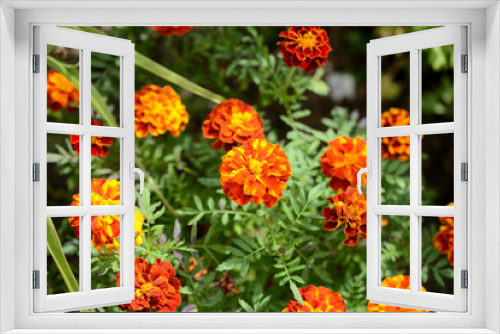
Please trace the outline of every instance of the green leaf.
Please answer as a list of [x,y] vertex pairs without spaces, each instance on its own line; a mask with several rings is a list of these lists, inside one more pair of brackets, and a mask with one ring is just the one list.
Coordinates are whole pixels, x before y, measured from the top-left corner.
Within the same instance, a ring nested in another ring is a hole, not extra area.
[[200,213],[195,216],[189,221],[187,225],[189,226],[194,225],[206,214],[202,212],[203,213]]
[[307,218],[314,219],[322,219],[326,218],[322,215],[317,214],[310,212],[307,212],[303,213],[303,216]]
[[247,312],[255,312],[255,310],[245,301],[241,299],[239,299],[239,303],[243,309]]
[[290,288],[297,301],[302,305],[304,305],[304,302],[301,296],[295,283],[291,281],[290,282]]
[[240,261],[237,259],[229,259],[229,260],[222,263],[217,266],[216,270],[219,271],[228,271],[233,269],[242,261]]
[[307,202],[310,203],[312,202],[321,196],[325,188],[325,183],[323,182],[317,185],[314,188],[313,187],[309,193]]
[[203,211],[204,210],[202,202],[199,196],[195,195],[194,194],[193,198],[195,202],[196,206],[197,207],[199,211]]
[[252,253],[252,249],[245,243],[241,240],[239,239],[235,239],[233,242],[241,248],[246,251],[250,253],[251,251]]
[[287,217],[290,221],[290,222],[294,223],[295,219],[293,218],[292,214],[286,204],[283,204],[281,207],[283,211]]
[[258,250],[258,245],[249,237],[246,235],[242,234],[242,235],[238,236],[251,247],[256,250],[257,248]]
[[240,274],[241,276],[245,276],[247,273],[249,269],[249,260],[247,259],[245,259],[242,263],[240,270]]

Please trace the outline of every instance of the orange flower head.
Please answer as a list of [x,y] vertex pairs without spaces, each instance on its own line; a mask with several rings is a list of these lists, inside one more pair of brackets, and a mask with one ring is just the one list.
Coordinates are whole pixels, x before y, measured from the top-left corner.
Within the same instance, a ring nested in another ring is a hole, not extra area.
[[[391,160],[398,159],[404,162],[409,159],[410,151],[410,136],[401,136],[399,137],[385,137],[381,138],[382,150],[382,158]],[[410,119],[409,112],[401,108],[390,108],[389,110],[382,113],[381,118],[381,127],[406,126],[410,125]]]
[[[152,310],[160,312],[174,312],[176,308],[180,305],[181,301],[180,291],[181,285],[179,281],[175,276],[176,274],[175,270],[169,262],[155,259],[155,264],[147,263],[143,258],[135,258],[135,299],[129,304],[118,305],[121,310],[130,310],[136,312],[151,312]],[[120,274],[116,274],[117,285],[120,286]]]
[[[111,247],[119,251],[120,245],[117,239],[120,235],[120,215],[108,215],[106,216],[91,216],[91,243],[99,252],[103,246],[111,253]],[[120,184],[117,180],[92,179],[91,188],[91,205],[120,205]],[[135,244],[141,245],[143,241],[144,232],[142,228],[145,217],[135,209],[135,231],[136,235]],[[76,237],[79,238],[80,217],[69,217],[68,220],[74,231]],[[72,206],[79,206],[80,199],[78,194],[74,194],[73,199]]]
[[281,312],[346,312],[345,302],[340,294],[322,286],[318,287],[311,285],[304,288],[299,288],[298,290],[305,304],[301,305],[298,301],[294,300],[289,301],[286,308]]
[[[198,263],[195,257],[190,257],[189,262],[190,260],[189,268],[188,266],[189,273],[193,274],[193,272],[198,264]],[[195,280],[199,280],[200,279],[208,273],[207,269],[200,269],[197,273],[193,275],[193,279]],[[200,256],[200,260],[202,260],[205,258],[201,257]]]
[[246,205],[250,201],[255,204],[259,204],[263,203],[269,208],[273,207],[282,196],[282,192],[286,187],[287,180],[292,176],[291,167],[287,156],[280,146],[268,142],[264,139],[252,139],[247,141],[240,147],[235,147],[224,156],[222,158],[222,162],[220,166],[221,181],[223,192],[232,200],[241,205]]
[[155,30],[158,34],[166,36],[174,35],[181,36],[192,30],[195,27],[191,26],[151,26],[151,29]]
[[[321,168],[325,177],[331,177],[330,187],[334,190],[345,189],[349,186],[357,186],[357,172],[362,168],[366,167],[366,157],[367,153],[366,142],[360,138],[349,138],[341,136],[328,143],[329,149],[326,150],[321,158]],[[366,175],[363,173],[362,180],[362,185],[366,185]]]
[[163,134],[168,131],[175,137],[178,137],[185,128],[189,120],[189,115],[178,94],[168,85],[162,88],[155,85],[143,86],[140,91],[135,93],[135,130],[137,138],[143,138],[150,134],[155,137]]
[[[113,137],[91,136],[91,156],[99,156],[106,157],[109,151],[109,146],[113,145]],[[80,135],[70,135],[70,142],[72,145],[74,150],[80,155]],[[92,119],[91,124],[93,126],[102,126],[104,125],[100,122]]]
[[[439,230],[434,237],[433,242],[436,249],[442,254],[446,254],[451,266],[454,266],[454,217],[438,217],[443,225],[441,225]],[[454,206],[454,202],[448,204],[448,206]]]
[[78,110],[79,98],[79,91],[75,87],[64,75],[60,73],[55,71],[48,72],[47,85],[47,100],[49,108],[53,111],[57,112],[64,108],[68,111],[72,112],[73,111]]
[[[405,289],[410,290],[410,276],[402,275],[397,275],[392,277],[386,277],[382,283],[382,287],[387,287],[399,289]],[[392,306],[388,305],[376,304],[368,302],[368,312],[427,312],[429,311]],[[420,291],[426,291],[426,289],[422,286]]]
[[203,124],[202,128],[204,137],[216,139],[212,144],[212,148],[219,149],[223,146],[227,152],[233,147],[243,143],[252,138],[259,138],[264,139],[263,130],[263,124],[259,115],[252,106],[246,104],[242,101],[237,99],[231,99],[215,106],[212,110]]
[[356,188],[348,187],[345,192],[341,189],[339,189],[338,194],[326,200],[334,207],[323,207],[323,214],[325,222],[324,229],[330,231],[335,230],[341,225],[345,224],[344,233],[346,237],[343,244],[350,246],[355,246],[358,242],[360,237],[366,240],[367,232],[366,219],[367,205],[364,195],[359,193]]
[[285,38],[277,43],[280,47],[280,51],[283,55],[283,59],[287,67],[298,67],[304,69],[307,73],[315,70],[320,66],[324,66],[327,61],[327,55],[332,49],[329,43],[329,39],[325,30],[319,27],[291,27],[286,31],[280,32],[279,37]]

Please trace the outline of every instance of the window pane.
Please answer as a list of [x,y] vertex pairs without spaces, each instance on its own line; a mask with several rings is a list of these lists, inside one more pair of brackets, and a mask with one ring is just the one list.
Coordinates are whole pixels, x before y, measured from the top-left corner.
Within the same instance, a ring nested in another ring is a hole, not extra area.
[[47,121],[52,122],[78,124],[80,120],[79,95],[79,74],[80,50],[58,46],[48,45],[47,48]]
[[422,100],[422,123],[453,122],[454,118],[454,80],[454,49],[453,45],[448,45],[421,50]]
[[93,106],[92,118],[97,121],[106,126],[119,127],[120,125],[120,57],[95,52],[91,52],[91,66],[92,98],[100,107]]
[[91,136],[91,154],[91,177],[92,205],[120,205],[120,163],[121,159],[120,152],[120,148],[121,140],[118,138]]
[[53,134],[47,134],[47,206],[60,206],[79,205],[78,197],[73,196],[79,193],[79,174],[80,170],[79,165],[79,140],[80,136]]
[[447,205],[454,200],[454,134],[440,134],[438,135],[429,135],[421,136],[422,156],[422,205]]
[[410,156],[410,136],[402,137],[381,137],[381,204],[386,205],[410,205],[410,183],[409,174],[410,164],[409,160]]
[[79,225],[80,217],[61,218],[59,217],[47,217],[47,294],[50,295],[79,291],[79,266],[80,260]]
[[120,272],[120,224],[121,220],[119,215],[108,215],[106,216],[91,216],[91,227],[92,225],[91,236],[92,252],[91,285],[93,290],[107,288],[118,287],[116,275]]
[[[388,277],[403,275],[409,283],[410,265],[410,217],[406,216],[393,216],[385,215],[380,217],[382,226],[381,231],[381,284]],[[393,288],[397,288],[399,287],[388,283],[387,287]]]
[[381,127],[409,125],[410,89],[410,52],[404,52],[404,53],[381,56],[381,109],[382,113],[381,118]]

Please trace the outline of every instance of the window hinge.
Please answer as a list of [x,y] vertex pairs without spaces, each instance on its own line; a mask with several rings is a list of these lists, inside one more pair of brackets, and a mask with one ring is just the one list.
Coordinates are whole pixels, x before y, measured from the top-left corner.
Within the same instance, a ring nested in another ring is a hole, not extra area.
[[32,178],[34,182],[39,182],[40,180],[40,164],[38,163],[34,163],[33,166],[33,176]]
[[468,56],[464,54],[462,54],[461,57],[461,73],[468,73]]
[[463,289],[467,289],[468,287],[468,271],[466,270],[461,270],[461,288]]
[[33,73],[40,73],[40,55],[38,54],[34,54],[33,57]]
[[40,271],[38,270],[34,270],[33,273],[33,278],[32,276],[33,282],[33,286],[32,284],[33,289],[40,289]]
[[468,181],[468,164],[466,163],[461,163],[461,181]]

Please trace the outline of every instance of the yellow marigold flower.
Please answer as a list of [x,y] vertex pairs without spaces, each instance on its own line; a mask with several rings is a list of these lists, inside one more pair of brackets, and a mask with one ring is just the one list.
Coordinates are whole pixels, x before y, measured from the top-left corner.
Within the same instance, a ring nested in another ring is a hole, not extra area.
[[304,306],[295,300],[289,301],[286,308],[281,312],[346,312],[345,304],[340,293],[336,293],[329,289],[321,286],[317,287],[310,285],[304,288],[299,288],[298,290],[304,302]]
[[323,207],[323,214],[325,222],[324,229],[330,231],[335,230],[340,226],[345,224],[344,233],[346,237],[343,244],[350,246],[355,246],[358,242],[360,236],[365,240],[367,236],[366,215],[367,206],[365,196],[359,193],[356,188],[348,187],[345,192],[341,189],[339,189],[338,194],[326,200],[334,207]]
[[140,91],[135,93],[135,128],[136,136],[140,138],[146,137],[150,132],[152,136],[159,136],[169,131],[173,137],[178,137],[185,128],[189,120],[189,116],[184,105],[181,101],[179,95],[168,85],[162,88],[155,85],[143,86]]
[[262,121],[259,115],[252,106],[246,104],[242,101],[237,99],[231,99],[215,106],[204,122],[202,128],[204,137],[217,139],[212,144],[212,148],[219,149],[223,147],[227,152],[233,147],[243,143],[252,138],[259,138],[264,139],[263,130],[264,130]]
[[[382,287],[387,287],[399,289],[405,289],[410,290],[410,276],[402,275],[397,275],[392,277],[386,277],[382,283]],[[427,311],[394,306],[379,304],[375,304],[368,301],[368,312],[429,312]],[[425,287],[421,287],[421,291],[426,291]]]
[[[360,138],[350,138],[343,136],[335,139],[328,143],[329,149],[326,150],[321,158],[321,168],[324,175],[332,178],[330,184],[331,188],[335,190],[343,189],[345,190],[349,186],[357,186],[357,172],[362,168],[366,167],[366,157],[367,153],[366,142]],[[366,174],[363,174],[362,181],[362,185],[366,185]]]
[[[91,217],[91,243],[99,252],[104,245],[110,253],[112,248],[119,250],[120,245],[117,239],[120,235],[120,215],[108,215],[106,216],[95,216]],[[91,205],[120,205],[120,184],[117,180],[92,179],[91,188]],[[135,209],[135,231],[136,235],[135,243],[139,246],[143,241],[144,232],[142,228],[145,217]],[[70,225],[73,229],[76,237],[79,238],[80,217],[68,217]],[[72,206],[79,206],[79,194],[74,194],[73,199]]]
[[315,70],[320,66],[326,65],[327,59],[327,55],[332,49],[329,43],[329,39],[325,30],[319,27],[290,27],[288,31],[282,31],[278,36],[285,39],[276,43],[280,46],[280,51],[283,55],[283,59],[287,67],[298,67],[304,69],[307,73]]
[[165,36],[169,36],[173,34],[179,36],[183,35],[188,32],[194,28],[196,27],[190,26],[151,26],[151,29],[155,30],[157,33]]
[[57,112],[64,108],[68,111],[74,111],[78,109],[79,99],[79,92],[71,82],[62,74],[55,71],[53,71],[48,74],[47,83],[47,100],[49,108],[53,111]]
[[282,196],[282,191],[287,188],[286,183],[290,176],[292,176],[291,167],[287,156],[280,146],[268,142],[264,139],[253,139],[245,142],[241,147],[235,147],[224,156],[222,158],[222,162],[220,166],[221,181],[223,192],[232,200],[241,205],[246,205],[250,201],[255,204],[259,204],[263,203],[269,208],[273,207]]
[[[136,258],[135,263],[135,297],[130,304],[119,305],[121,310],[130,310],[136,312],[151,312],[152,310],[160,312],[174,312],[181,302],[180,290],[181,286],[179,280],[175,277],[176,273],[170,262],[155,259],[155,264],[147,263],[143,258]],[[117,286],[120,286],[120,274],[116,274]]]
[[[454,217],[438,217],[443,225],[441,225],[439,230],[434,237],[433,242],[436,249],[442,254],[446,254],[451,266],[454,266]],[[454,206],[453,201],[447,205],[450,206]]]
[[[385,137],[381,138],[382,150],[382,158],[391,160],[395,159],[399,159],[404,162],[409,159],[410,151],[410,136],[401,136],[399,137]],[[410,119],[409,112],[401,108],[390,108],[389,110],[382,113],[381,120],[381,127],[405,126],[410,125]]]

